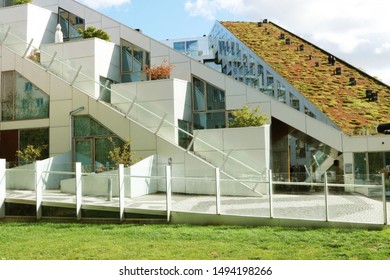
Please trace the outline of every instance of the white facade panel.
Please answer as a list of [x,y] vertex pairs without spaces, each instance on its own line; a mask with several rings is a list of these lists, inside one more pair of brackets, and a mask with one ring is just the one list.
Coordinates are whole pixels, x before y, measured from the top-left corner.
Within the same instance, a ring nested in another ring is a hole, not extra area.
[[70,126],[66,126],[62,127],[54,127],[50,128],[50,154],[61,154],[71,150],[71,146],[70,145],[71,141]]
[[49,94],[50,92],[50,99],[51,101],[64,100],[71,100],[72,98],[72,88],[64,82],[64,81],[53,75],[50,75],[49,79],[50,79],[49,83],[48,83],[50,87]]
[[64,126],[68,126],[70,121],[70,116],[69,114],[72,110],[72,101],[70,100],[67,100],[63,101],[51,101],[49,111],[50,109],[50,125],[51,127]]

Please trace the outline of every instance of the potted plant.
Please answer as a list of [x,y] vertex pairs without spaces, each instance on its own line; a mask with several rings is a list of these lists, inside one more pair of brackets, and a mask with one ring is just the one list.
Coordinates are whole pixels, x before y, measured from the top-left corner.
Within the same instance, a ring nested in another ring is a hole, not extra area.
[[151,80],[168,79],[170,78],[171,72],[174,66],[168,63],[166,59],[164,59],[164,61],[158,66],[155,65],[151,67],[146,66],[146,68],[145,70],[147,74]]

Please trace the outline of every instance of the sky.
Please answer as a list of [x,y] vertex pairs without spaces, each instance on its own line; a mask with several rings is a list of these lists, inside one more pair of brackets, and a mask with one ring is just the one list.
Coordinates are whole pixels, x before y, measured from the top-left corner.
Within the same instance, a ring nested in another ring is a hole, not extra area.
[[390,85],[390,1],[385,0],[228,0],[77,0],[84,4],[98,10],[102,13],[128,26],[141,29],[143,33],[157,40],[184,38],[197,36],[208,35],[216,21],[260,21],[267,19],[300,36],[366,72],[371,75]]

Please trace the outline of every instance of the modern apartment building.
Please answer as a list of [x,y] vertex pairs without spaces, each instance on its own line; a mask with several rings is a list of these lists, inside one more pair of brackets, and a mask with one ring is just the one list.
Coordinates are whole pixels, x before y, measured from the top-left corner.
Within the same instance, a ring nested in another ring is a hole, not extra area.
[[[171,164],[173,173],[178,179],[173,181],[174,192],[207,194],[215,192],[207,181],[186,180],[187,177],[213,177],[215,167],[220,168],[222,176],[230,179],[266,177],[270,168],[284,180],[302,179],[315,180],[326,172],[347,183],[359,182],[390,165],[390,139],[383,133],[377,133],[376,126],[390,122],[388,97],[390,88],[386,85],[321,49],[270,22],[252,23],[217,22],[208,38],[212,52],[208,58],[221,65],[222,73],[187,55],[194,47],[190,40],[173,42],[173,48],[73,0],[33,0],[31,4],[13,6],[7,1],[0,2],[0,45],[1,93],[0,158],[5,158],[10,166],[16,159],[16,151],[30,145],[47,145],[43,158],[58,158],[70,162],[81,162],[87,171],[92,172],[112,166],[108,156],[113,141],[119,145],[131,138],[131,148],[141,159],[151,159],[149,169],[158,174],[163,173],[162,165]],[[228,128],[231,112],[246,106],[258,108],[269,117],[269,124],[259,128]],[[256,195],[267,193],[267,186],[230,182],[222,189],[225,194]],[[169,79],[149,80],[145,69],[163,63],[174,65]],[[105,30],[110,36],[110,42],[96,38],[82,39],[77,29],[85,29],[90,26]],[[158,184],[144,193],[163,190],[164,186]],[[59,25],[64,40],[56,40]]]

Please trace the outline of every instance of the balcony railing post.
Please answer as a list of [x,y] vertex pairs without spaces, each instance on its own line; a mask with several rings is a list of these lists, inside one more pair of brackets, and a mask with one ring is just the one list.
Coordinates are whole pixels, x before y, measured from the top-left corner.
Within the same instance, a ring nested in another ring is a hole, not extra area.
[[52,57],[52,58],[49,63],[48,66],[47,65],[45,72],[46,70],[46,72],[50,70],[51,67],[54,62],[55,58],[57,54],[57,52],[55,51]]
[[73,86],[77,79],[79,75],[82,68],[82,66],[80,65],[71,83],[69,84],[72,86]]
[[118,173],[119,195],[119,201],[120,217],[120,221],[124,221],[125,215],[125,202],[125,197],[124,192],[125,194],[124,181],[125,183],[124,176],[124,165],[122,164],[120,164],[118,169]]
[[11,27],[10,26],[8,27],[3,39],[1,40],[0,44],[3,44],[8,36],[10,32]]
[[221,196],[220,179],[220,170],[219,168],[215,168],[215,178],[216,196],[216,214],[219,215],[221,214]]
[[329,220],[329,211],[328,194],[329,194],[328,189],[328,183],[327,172],[325,172],[324,175],[324,191],[325,207],[325,221],[328,222]]
[[36,161],[35,164],[35,181],[36,201],[36,216],[37,220],[40,220],[42,217],[42,207],[43,189],[43,185],[42,174],[43,170],[42,165],[40,161]]
[[273,186],[272,171],[270,168],[268,173],[269,181],[269,204],[270,210],[269,208],[270,214],[270,218],[272,218],[274,217],[273,208]]
[[172,198],[172,194],[171,175],[171,166],[169,165],[167,165],[165,169],[166,179],[166,204],[167,218],[167,222],[170,222],[171,208]]
[[5,208],[6,190],[6,160],[4,159],[0,159],[0,218],[6,217],[5,216]]
[[125,116],[127,118],[136,102],[137,98],[137,96],[135,96],[126,113]]
[[157,134],[161,128],[164,123],[165,119],[166,119],[167,113],[164,113],[164,114],[155,132],[156,136]]
[[76,174],[75,182],[76,194],[76,212],[77,220],[81,220],[82,216],[81,210],[82,204],[82,169],[80,161],[75,164]]
[[384,225],[387,225],[387,210],[386,193],[385,176],[385,174],[384,173],[380,174],[383,176],[381,176],[382,182],[382,187],[383,193],[382,191],[383,197],[383,209],[384,221]]
[[33,41],[33,39],[31,39],[29,44],[28,45],[27,50],[26,48],[25,52],[22,57],[25,58],[27,57],[25,56],[27,56],[30,49],[32,45]]

